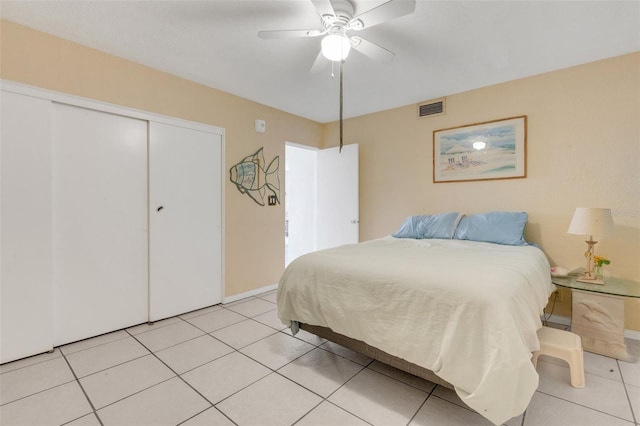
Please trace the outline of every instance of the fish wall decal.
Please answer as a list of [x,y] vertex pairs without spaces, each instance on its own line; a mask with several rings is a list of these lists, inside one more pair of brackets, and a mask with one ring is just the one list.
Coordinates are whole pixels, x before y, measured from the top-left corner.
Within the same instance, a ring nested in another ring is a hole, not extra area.
[[258,204],[264,207],[265,203],[265,196],[268,192],[275,197],[276,203],[280,205],[279,155],[271,161],[266,169],[264,169],[265,161],[262,147],[257,152],[244,158],[237,164],[230,168],[230,181],[235,184],[237,188],[241,193],[246,194]]

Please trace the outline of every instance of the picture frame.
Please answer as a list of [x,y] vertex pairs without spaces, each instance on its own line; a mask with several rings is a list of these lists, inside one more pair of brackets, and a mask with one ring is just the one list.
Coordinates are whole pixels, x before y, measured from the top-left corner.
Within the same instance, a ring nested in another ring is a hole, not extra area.
[[433,183],[522,178],[526,178],[527,124],[527,116],[523,115],[443,129],[433,131]]

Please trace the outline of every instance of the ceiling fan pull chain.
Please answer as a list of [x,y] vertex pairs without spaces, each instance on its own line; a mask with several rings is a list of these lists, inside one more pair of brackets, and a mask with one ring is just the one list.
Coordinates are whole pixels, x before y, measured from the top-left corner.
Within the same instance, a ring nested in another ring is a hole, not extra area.
[[342,148],[343,144],[343,69],[344,59],[340,63],[340,105],[339,120],[340,134],[339,138],[340,138],[339,144],[340,143],[339,153],[341,153]]

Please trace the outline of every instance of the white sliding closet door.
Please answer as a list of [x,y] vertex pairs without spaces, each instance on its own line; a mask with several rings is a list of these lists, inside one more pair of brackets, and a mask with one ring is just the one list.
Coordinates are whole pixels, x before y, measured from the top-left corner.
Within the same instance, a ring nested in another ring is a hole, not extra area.
[[148,315],[147,168],[147,121],[60,104],[54,104],[53,119],[52,181],[53,187],[53,234],[54,344],[59,345],[144,322]]
[[222,295],[221,210],[221,160],[222,138],[219,134],[153,122],[149,122],[149,188],[150,242],[149,246],[150,262],[150,322],[221,302]]
[[0,364],[53,349],[52,329],[51,238],[51,157],[50,114],[51,102],[33,97],[2,91],[1,95],[0,156],[1,169],[0,259]]

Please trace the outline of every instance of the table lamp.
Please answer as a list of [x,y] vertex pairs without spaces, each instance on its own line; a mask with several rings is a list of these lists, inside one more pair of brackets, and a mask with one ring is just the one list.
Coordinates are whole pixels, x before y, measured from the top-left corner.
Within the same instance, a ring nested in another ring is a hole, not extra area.
[[614,226],[610,209],[600,208],[576,208],[568,230],[568,234],[588,235],[590,239],[585,241],[588,246],[588,250],[584,253],[587,263],[586,273],[575,280],[578,281],[597,284],[604,284],[603,280],[597,278],[593,271],[593,266],[594,246],[598,242],[593,240],[593,235],[600,236],[605,236],[612,235],[614,231]]

